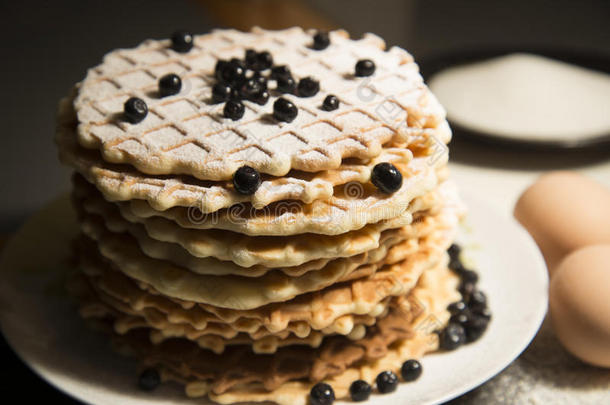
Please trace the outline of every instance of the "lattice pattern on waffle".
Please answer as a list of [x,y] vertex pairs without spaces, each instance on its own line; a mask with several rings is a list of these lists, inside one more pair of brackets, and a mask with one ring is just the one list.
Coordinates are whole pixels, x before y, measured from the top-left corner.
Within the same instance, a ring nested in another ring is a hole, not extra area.
[[[246,267],[261,265],[272,268],[279,268],[297,266],[319,259],[332,259],[354,256],[379,247],[382,234],[384,239],[395,238],[399,228],[411,223],[411,215],[398,217],[390,220],[368,225],[360,229],[339,235],[313,236],[309,234],[296,235],[289,237],[261,237],[253,238],[233,232],[214,230],[191,230],[180,228],[174,223],[162,218],[143,219],[119,214],[120,210],[110,203],[105,202],[100,198],[92,197],[83,201],[80,207],[86,212],[101,216],[114,232],[127,232],[135,237],[141,245],[145,245],[150,239],[173,244],[196,258],[215,258],[222,261],[230,261],[239,266]],[[108,246],[115,245],[120,249],[120,243],[111,241],[108,237]],[[88,225],[87,233],[95,233],[96,229]]]
[[[393,230],[382,231],[378,236],[377,247],[358,254],[343,258],[328,258],[311,260],[297,266],[273,268],[260,265],[256,265],[246,268],[229,261],[223,261],[210,257],[201,258],[193,256],[187,251],[177,244],[158,241],[149,237],[142,226],[125,222],[119,215],[108,211],[105,206],[101,206],[87,201],[75,201],[75,207],[85,215],[85,211],[94,216],[85,220],[89,227],[98,225],[100,221],[93,217],[102,215],[107,229],[116,233],[128,233],[134,238],[138,245],[135,249],[140,249],[145,255],[154,259],[165,260],[198,274],[221,276],[232,275],[247,277],[260,277],[270,272],[276,271],[292,277],[299,277],[309,272],[325,269],[331,262],[334,267],[340,263],[353,263],[365,261],[378,261],[387,254],[389,248],[403,240],[425,236],[437,228],[439,223],[450,222],[451,214],[440,214],[441,208],[433,205],[428,209],[416,212],[414,221],[410,224]],[[133,244],[128,237],[127,245]]]
[[229,207],[238,203],[250,203],[256,210],[278,201],[296,200],[307,204],[317,200],[331,198],[335,186],[344,185],[353,193],[362,191],[357,183],[367,183],[370,179],[370,173],[375,164],[382,162],[401,162],[406,163],[412,159],[412,152],[408,149],[409,145],[398,147],[385,146],[380,155],[370,160],[345,163],[337,169],[327,170],[314,174],[294,171],[283,177],[263,179],[261,186],[251,197],[235,192],[231,182],[211,183],[197,180],[188,176],[156,177],[147,176],[128,167],[109,164],[102,160],[98,152],[85,149],[77,145],[75,131],[76,121],[70,99],[64,99],[60,104],[56,141],[58,145],[61,162],[72,167],[100,190],[109,201],[145,200],[153,209],[161,211],[177,206],[197,208],[200,213],[205,214]]
[[[254,353],[265,354],[271,354],[276,352],[278,348],[294,345],[303,345],[311,347],[319,347],[324,337],[333,333],[327,334],[323,331],[314,331],[302,337],[289,330],[274,335],[268,334],[254,338],[249,334],[244,332],[233,332],[231,336],[226,337],[219,334],[203,334],[187,324],[169,322],[166,314],[153,307],[136,310],[130,304],[130,297],[115,297],[106,292],[104,286],[96,286],[97,277],[93,277],[89,280],[80,280],[88,291],[84,295],[81,291],[80,313],[85,318],[111,318],[115,332],[122,335],[126,334],[135,329],[145,328],[150,331],[150,339],[153,344],[159,344],[169,339],[183,337],[195,342],[202,348],[211,350],[220,355],[228,346],[249,345]],[[369,317],[365,317],[358,321],[347,337],[352,340],[357,340],[364,337],[366,330],[366,326],[372,326],[377,318]],[[380,317],[387,316],[386,310]]]
[[[158,274],[157,282],[164,282],[167,288],[180,288],[184,294],[197,295],[198,301],[214,305],[225,306],[227,302],[237,301],[231,307],[242,309],[254,308],[274,302],[280,302],[311,291],[315,291],[336,283],[370,275],[377,269],[374,263],[382,259],[390,247],[402,240],[392,235],[384,235],[378,247],[352,258],[339,259],[331,261],[322,269],[308,272],[298,277],[292,277],[279,272],[271,272],[259,277],[221,276],[196,274],[168,262],[150,258],[141,252],[136,241],[126,234],[116,234],[104,231],[102,219],[85,218],[82,224],[84,233],[95,239],[101,254],[117,263],[118,268],[128,267],[138,272],[149,272],[151,278]],[[178,287],[188,283],[188,289]]]
[[[146,260],[141,254],[133,257],[123,248],[123,242],[112,244],[113,239],[109,241],[110,246],[103,240],[103,236],[93,235],[98,237],[98,248],[103,256],[129,277],[147,284],[164,295],[186,301],[206,303],[202,308],[218,315],[218,309],[239,310],[230,315],[234,316],[247,310],[260,307],[273,301],[283,291],[295,291],[292,285],[284,289],[274,286],[267,291],[260,283],[231,283],[231,276],[218,277],[198,275],[163,262],[152,259]],[[296,308],[303,308],[302,300],[306,302],[305,309],[319,308],[321,304],[318,300],[326,301],[325,296],[339,299],[347,313],[368,313],[385,298],[402,294],[413,286],[430,261],[438,260],[439,254],[448,247],[454,233],[454,229],[440,229],[423,239],[423,244],[402,262],[373,271],[369,277],[345,283],[336,284],[321,291],[317,290],[310,294],[299,295],[293,300],[278,304],[280,312],[286,310],[289,315]],[[326,311],[325,314],[314,313],[314,317],[321,314],[322,320],[334,311]],[[339,310],[336,316],[345,315]],[[316,330],[328,325],[316,327],[312,324]],[[288,298],[282,297],[276,300],[281,301]]]
[[[223,334],[224,340],[220,336],[210,336],[210,331],[207,327],[202,330],[197,327],[202,320],[191,314],[191,320],[186,322],[171,322],[175,312],[167,307],[168,303],[159,297],[150,301],[155,304],[143,307],[136,304],[141,298],[142,293],[136,294],[130,291],[121,290],[128,281],[123,279],[119,288],[112,288],[112,282],[92,283],[96,287],[101,284],[100,290],[109,289],[115,298],[111,299],[125,304],[113,305],[113,301],[104,300],[122,314],[114,328],[121,333],[125,333],[133,328],[152,327],[160,331],[155,335],[154,341],[159,341],[166,338],[179,336],[198,341],[202,347],[213,347],[216,352],[224,349],[223,341],[228,339]],[[355,270],[339,281],[345,281],[371,275],[380,267],[391,264],[384,260],[387,251],[385,247],[376,254],[363,255],[362,260],[344,261]],[[286,345],[290,342],[296,342],[295,338],[304,339],[303,343],[315,344],[320,341],[320,334],[303,336],[295,336],[291,340],[284,332],[283,336],[274,335],[274,339],[268,339],[264,342],[260,342],[260,350],[270,351],[273,344]],[[413,241],[417,247],[417,241],[424,235],[420,235],[409,241],[394,246],[400,251],[405,252],[403,257],[397,259],[402,260],[412,251]],[[234,341],[228,344],[238,344],[244,341],[245,335],[240,340],[238,336],[229,336]],[[314,276],[322,279],[326,269],[314,273]],[[331,271],[334,264],[341,265],[341,260],[330,263]],[[178,308],[178,312],[189,313],[183,308]],[[218,326],[211,331],[216,335]],[[423,226],[428,218],[420,222]],[[235,285],[240,281],[232,280]],[[349,334],[355,334],[354,329]],[[196,309],[196,315],[200,309]],[[256,333],[260,333],[257,328]],[[272,336],[262,336],[268,338]],[[226,329],[222,331],[226,333]]]
[[[78,116],[78,141],[86,148],[99,148],[105,160],[114,163],[128,163],[147,174],[188,174],[203,180],[229,180],[238,167],[247,164],[269,175],[283,176],[293,169],[312,172],[339,167],[345,157],[370,158],[379,155],[383,144],[393,139],[400,141],[431,136],[425,130],[444,126],[445,112],[425,86],[411,55],[396,46],[384,52],[385,43],[371,33],[358,40],[350,40],[344,31],[330,32],[331,45],[321,52],[310,49],[311,35],[298,28],[280,31],[254,29],[249,33],[221,29],[195,38],[193,51],[180,55],[169,48],[169,41],[146,41],[136,48],[117,50],[106,55],[102,64],[90,70],[81,85],[74,105]],[[276,64],[288,64],[297,79],[312,75],[320,80],[320,93],[310,98],[283,95],[297,105],[299,113],[293,123],[279,123],[270,117],[274,97],[263,107],[245,100],[246,112],[242,120],[232,121],[222,117],[222,104],[209,104],[215,63],[220,58],[242,57],[247,48],[271,51]],[[123,104],[130,96],[140,97],[148,104],[149,114],[140,124],[132,125],[121,119]],[[166,73],[179,73],[184,83],[182,92],[174,96],[159,98],[157,94],[157,80]],[[375,61],[377,68],[372,78],[356,78],[353,74],[356,61],[367,57]],[[320,108],[323,98],[334,93],[342,103],[338,110],[327,112]],[[447,142],[448,132],[442,131],[436,136],[442,144]]]
[[384,329],[377,329],[360,342],[347,343],[343,340],[325,341],[319,349],[306,348],[281,350],[273,356],[248,355],[245,350],[237,349],[218,357],[182,340],[175,339],[159,346],[148,344],[146,334],[118,338],[116,342],[124,351],[133,353],[141,359],[143,366],[163,369],[163,380],[175,380],[185,385],[186,394],[191,397],[207,396],[214,401],[225,404],[248,402],[272,402],[284,405],[306,405],[311,386],[322,380],[331,384],[338,399],[347,398],[351,382],[362,379],[372,384],[379,372],[386,370],[398,371],[405,360],[412,358],[420,359],[427,352],[435,350],[438,346],[435,330],[444,327],[449,317],[446,307],[450,303],[460,299],[457,290],[458,279],[448,268],[439,268],[425,273],[413,292],[412,301],[421,308],[421,314],[412,320],[404,322],[404,328],[414,332],[406,337],[387,340]]
[[410,216],[417,207],[417,198],[424,196],[438,186],[441,180],[440,176],[446,166],[446,158],[440,159],[432,166],[426,158],[416,158],[407,165],[394,163],[403,175],[403,184],[398,191],[390,195],[381,192],[371,184],[350,183],[346,186],[336,189],[333,196],[325,200],[317,200],[309,204],[286,201],[274,203],[256,211],[247,205],[235,205],[230,208],[209,214],[203,214],[197,209],[187,209],[183,207],[176,207],[163,211],[154,210],[146,201],[138,200],[118,204],[124,217],[129,220],[147,223],[152,223],[157,218],[164,217],[178,224],[180,228],[209,229],[221,229],[251,236],[282,236],[312,233],[324,235],[334,235],[343,234],[377,222]]
[[123,334],[135,329],[150,327],[150,323],[140,316],[126,316],[119,318],[119,313],[105,305],[100,306],[98,297],[91,292],[91,285],[106,295],[124,304],[139,314],[150,310],[155,317],[161,312],[168,323],[174,325],[188,325],[198,331],[199,336],[219,337],[226,340],[235,338],[244,334],[253,340],[261,340],[272,336],[283,338],[290,336],[305,338],[315,331],[327,335],[351,335],[359,325],[369,326],[374,325],[376,318],[386,315],[390,304],[388,299],[372,310],[370,314],[352,315],[344,315],[328,322],[327,326],[318,330],[313,330],[306,320],[289,321],[285,330],[270,332],[263,324],[253,317],[235,318],[233,322],[228,322],[211,312],[206,311],[194,303],[170,299],[155,292],[141,283],[136,282],[97,258],[87,247],[79,255],[79,264],[83,271],[83,275],[78,277],[79,294],[83,304],[81,310],[82,315],[89,318],[107,316],[110,311],[115,320],[113,326],[116,333]]

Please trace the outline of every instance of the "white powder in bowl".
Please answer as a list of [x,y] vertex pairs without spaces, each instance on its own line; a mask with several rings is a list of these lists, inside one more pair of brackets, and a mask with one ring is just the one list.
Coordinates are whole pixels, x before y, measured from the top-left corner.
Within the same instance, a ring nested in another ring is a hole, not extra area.
[[533,141],[577,141],[610,134],[610,75],[532,54],[516,53],[481,62],[447,69],[436,74],[430,81],[430,88],[447,110],[449,120],[467,129],[494,135]]

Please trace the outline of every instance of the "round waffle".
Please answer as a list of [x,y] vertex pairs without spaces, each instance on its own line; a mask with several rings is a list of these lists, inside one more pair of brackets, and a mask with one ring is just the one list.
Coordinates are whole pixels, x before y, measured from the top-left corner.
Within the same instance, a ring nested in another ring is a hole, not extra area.
[[458,279],[449,269],[441,267],[425,273],[409,297],[414,306],[420,309],[416,317],[410,312],[399,311],[387,316],[387,324],[381,321],[360,340],[354,341],[337,338],[325,340],[319,348],[297,347],[282,348],[273,356],[248,354],[249,348],[236,346],[220,356],[201,349],[195,344],[182,339],[171,339],[159,345],[151,345],[145,333],[116,337],[116,344],[141,358],[143,365],[162,369],[164,379],[177,381],[184,384],[187,395],[194,397],[209,396],[213,401],[221,403],[262,402],[269,401],[281,404],[306,405],[312,382],[323,381],[331,384],[338,399],[346,398],[349,394],[349,387],[354,380],[362,379],[372,384],[379,372],[386,370],[398,372],[402,363],[407,359],[418,358],[438,347],[436,331],[445,325],[449,317],[446,307],[450,303],[460,299],[460,295],[457,291]]
[[[231,30],[218,30],[208,34],[194,37],[194,48],[186,55],[172,51],[169,41],[146,41],[136,48],[117,50],[106,55],[102,64],[90,70],[80,86],[74,105],[78,119],[77,134],[79,144],[86,148],[99,149],[106,162],[129,164],[147,174],[187,174],[202,180],[229,180],[245,161],[260,172],[276,176],[285,176],[291,169],[312,172],[338,168],[345,158],[367,159],[380,155],[383,144],[393,140],[404,143],[411,137],[421,136],[421,129],[435,128],[444,122],[444,111],[425,86],[411,55],[397,47],[384,51],[385,45],[379,37],[369,34],[358,40],[350,40],[344,31],[330,32],[331,45],[321,53],[310,48],[311,36],[298,27],[281,31],[254,29],[248,33]],[[313,97],[284,96],[297,106],[299,113],[292,123],[278,122],[271,118],[272,101],[263,106],[245,100],[246,111],[242,119],[235,121],[222,117],[222,105],[210,103],[215,64],[218,59],[242,58],[247,49],[272,51],[276,65],[288,65],[297,79],[307,76],[319,77],[321,90]],[[145,120],[133,126],[120,118],[125,100],[135,95],[146,102],[149,111]],[[160,98],[157,92],[157,80],[165,74],[178,72],[186,84],[177,95]],[[374,59],[377,66],[374,86],[368,79],[353,76],[354,63],[363,58]],[[331,111],[321,110],[322,100],[328,94],[335,94],[341,101],[341,108]],[[380,99],[387,99],[385,110],[392,108],[398,112],[390,116],[379,109]],[[436,137],[447,141],[445,132]]]

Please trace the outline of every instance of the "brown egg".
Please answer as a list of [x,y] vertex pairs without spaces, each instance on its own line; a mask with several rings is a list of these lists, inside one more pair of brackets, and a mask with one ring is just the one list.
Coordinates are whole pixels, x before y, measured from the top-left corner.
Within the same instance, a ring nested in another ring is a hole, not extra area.
[[610,367],[610,244],[590,246],[580,249],[567,256],[557,267],[551,283],[549,296],[550,304],[550,313],[554,330],[564,347],[575,356],[590,364],[603,367]]
[[544,256],[551,275],[561,259],[578,248],[594,244],[610,243],[610,190],[586,177],[575,172],[552,172],[542,176],[522,194],[515,207],[514,214],[517,219],[530,233],[540,248]]

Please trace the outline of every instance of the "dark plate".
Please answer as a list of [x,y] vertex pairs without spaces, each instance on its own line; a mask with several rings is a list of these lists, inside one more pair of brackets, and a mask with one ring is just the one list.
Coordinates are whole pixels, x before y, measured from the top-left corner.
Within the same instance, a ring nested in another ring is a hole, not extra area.
[[[606,55],[563,49],[550,49],[521,47],[523,48],[509,48],[454,52],[426,59],[419,62],[421,73],[428,82],[435,74],[447,68],[481,61],[514,53],[526,53],[535,54],[587,68],[610,74],[610,56]],[[584,149],[604,147],[610,147],[610,133],[582,139],[572,140],[563,139],[539,141],[530,141],[503,136],[492,133],[476,131],[449,121],[455,136],[471,138],[476,138],[477,140],[497,144],[540,149]]]

